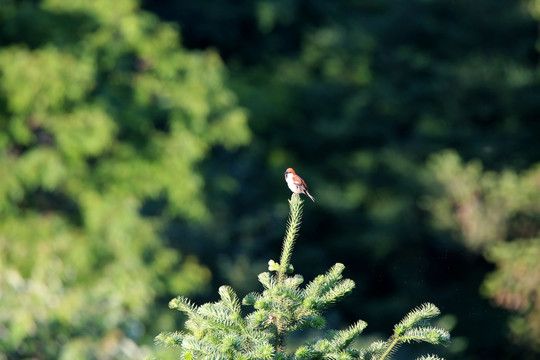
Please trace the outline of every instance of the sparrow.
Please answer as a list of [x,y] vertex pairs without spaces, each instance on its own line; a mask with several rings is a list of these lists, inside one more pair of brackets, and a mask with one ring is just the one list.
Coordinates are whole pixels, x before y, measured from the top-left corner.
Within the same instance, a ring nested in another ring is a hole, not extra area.
[[298,195],[301,193],[307,195],[314,203],[315,201],[314,197],[310,195],[306,184],[304,180],[299,176],[295,172],[292,168],[288,168],[285,172],[285,179],[289,188],[294,194]]

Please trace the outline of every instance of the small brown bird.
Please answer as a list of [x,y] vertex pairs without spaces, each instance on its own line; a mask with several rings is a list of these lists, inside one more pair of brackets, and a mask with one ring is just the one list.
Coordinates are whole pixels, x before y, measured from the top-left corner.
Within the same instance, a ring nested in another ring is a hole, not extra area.
[[294,194],[298,194],[302,193],[306,195],[315,203],[314,197],[310,195],[306,184],[304,180],[299,176],[295,172],[292,168],[288,168],[285,172],[285,179],[289,188]]

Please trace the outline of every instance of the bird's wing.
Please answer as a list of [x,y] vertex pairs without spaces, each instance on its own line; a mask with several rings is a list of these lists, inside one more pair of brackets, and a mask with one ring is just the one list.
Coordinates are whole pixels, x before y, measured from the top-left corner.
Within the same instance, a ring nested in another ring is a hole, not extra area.
[[292,178],[294,184],[298,186],[303,186],[307,188],[307,186],[305,182],[302,178],[297,175],[293,175]]

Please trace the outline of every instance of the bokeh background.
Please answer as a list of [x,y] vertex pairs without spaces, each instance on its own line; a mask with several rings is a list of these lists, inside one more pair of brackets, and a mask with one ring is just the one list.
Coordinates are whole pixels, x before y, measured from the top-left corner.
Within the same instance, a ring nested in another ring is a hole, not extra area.
[[157,333],[181,328],[184,317],[166,307],[169,300],[180,293],[200,303],[217,299],[217,286],[230,283],[241,295],[261,289],[255,278],[280,251],[290,193],[284,182],[283,171],[292,166],[307,182],[318,202],[305,204],[303,226],[291,263],[308,280],[341,261],[358,288],[329,313],[328,327],[341,328],[360,318],[367,322],[366,339],[386,338],[405,312],[429,300],[443,310],[438,325],[452,331],[453,344],[444,349],[415,345],[397,352],[396,359],[411,359],[418,353],[435,352],[449,359],[540,359],[540,104],[539,41],[540,1],[536,0],[210,0],[188,1],[160,0],[0,0],[0,359],[139,359],[148,356],[174,358],[175,354],[151,345]]

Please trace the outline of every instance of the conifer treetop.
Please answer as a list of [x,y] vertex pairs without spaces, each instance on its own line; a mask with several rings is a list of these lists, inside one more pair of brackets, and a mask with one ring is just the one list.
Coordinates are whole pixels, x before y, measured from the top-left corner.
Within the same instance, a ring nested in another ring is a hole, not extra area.
[[[187,298],[180,296],[172,300],[169,306],[185,313],[188,317],[184,331],[162,333],[156,337],[156,342],[166,346],[179,348],[181,359],[247,360],[264,359],[288,359],[309,360],[340,359],[382,360],[389,359],[403,343],[423,342],[446,345],[450,342],[450,335],[446,330],[430,326],[428,321],[441,313],[434,304],[426,303],[410,312],[395,326],[393,335],[385,341],[376,341],[366,348],[354,349],[354,342],[368,325],[360,319],[345,330],[331,330],[318,339],[307,342],[291,353],[286,351],[287,334],[307,328],[323,330],[327,324],[322,312],[336,303],[351,292],[355,285],[352,280],[343,278],[344,264],[337,263],[324,274],[318,276],[303,287],[304,277],[294,273],[290,261],[301,223],[303,203],[299,196],[293,196],[289,201],[290,210],[279,263],[269,260],[269,271],[259,274],[258,279],[264,291],[249,293],[240,301],[234,290],[228,286],[219,287],[220,301],[196,306]],[[253,307],[253,311],[243,317],[241,305]],[[426,355],[416,360],[436,360],[441,358],[434,355]]]

